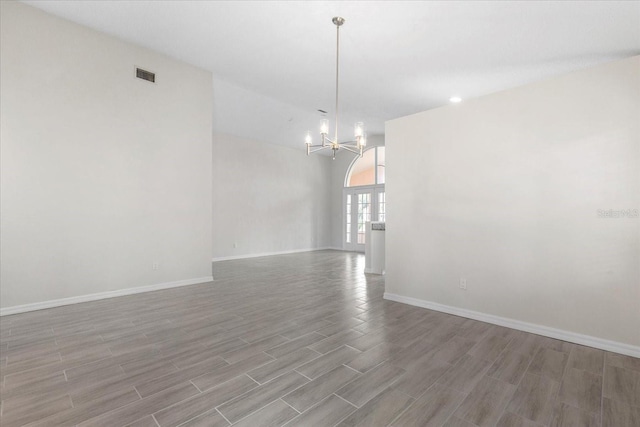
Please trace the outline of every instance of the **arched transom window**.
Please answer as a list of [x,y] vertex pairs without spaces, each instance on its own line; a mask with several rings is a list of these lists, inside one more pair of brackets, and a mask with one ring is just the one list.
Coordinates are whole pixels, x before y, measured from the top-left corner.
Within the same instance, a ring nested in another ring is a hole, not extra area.
[[345,182],[346,187],[383,184],[385,183],[385,147],[373,147],[364,152],[362,157],[356,158],[349,168]]

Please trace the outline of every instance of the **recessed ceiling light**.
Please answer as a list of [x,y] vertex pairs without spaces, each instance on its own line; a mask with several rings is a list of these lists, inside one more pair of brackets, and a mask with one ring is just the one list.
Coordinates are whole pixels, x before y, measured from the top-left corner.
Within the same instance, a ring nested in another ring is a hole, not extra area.
[[462,101],[462,98],[455,96],[449,99],[450,102],[454,103],[458,103]]

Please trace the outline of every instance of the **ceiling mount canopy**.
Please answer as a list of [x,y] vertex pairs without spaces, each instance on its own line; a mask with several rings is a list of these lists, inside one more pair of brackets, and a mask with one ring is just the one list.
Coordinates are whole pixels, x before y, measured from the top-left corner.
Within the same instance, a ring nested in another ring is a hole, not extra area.
[[310,130],[306,135],[305,142],[307,149],[307,155],[319,151],[326,149],[332,149],[334,158],[339,149],[344,149],[362,157],[364,147],[366,146],[366,134],[364,130],[364,124],[361,122],[357,122],[354,127],[354,140],[352,140],[340,143],[338,138],[339,84],[339,59],[340,37],[340,27],[344,24],[345,19],[341,17],[334,17],[332,21],[336,27],[336,57],[335,112],[334,137],[332,138],[328,137],[329,131],[329,120],[325,119],[321,121],[320,127],[321,143],[314,146]]

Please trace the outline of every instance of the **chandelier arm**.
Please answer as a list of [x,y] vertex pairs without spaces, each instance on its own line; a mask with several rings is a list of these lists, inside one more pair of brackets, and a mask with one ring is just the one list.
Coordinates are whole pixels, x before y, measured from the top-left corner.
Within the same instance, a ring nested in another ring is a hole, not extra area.
[[329,149],[332,147],[327,145],[328,146],[313,146],[315,147],[319,147],[312,150],[310,148],[309,153],[313,153],[319,151],[327,149]]
[[361,155],[361,152],[358,150],[352,148],[348,146],[346,146],[341,144],[340,147],[342,149],[344,149],[355,154]]

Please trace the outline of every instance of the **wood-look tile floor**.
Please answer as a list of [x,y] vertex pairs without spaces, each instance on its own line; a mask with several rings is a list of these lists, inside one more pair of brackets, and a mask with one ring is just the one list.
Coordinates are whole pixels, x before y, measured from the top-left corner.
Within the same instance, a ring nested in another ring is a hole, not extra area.
[[640,360],[437,312],[383,300],[384,278],[363,273],[363,256],[335,250],[214,263],[216,282],[2,317],[0,321],[1,427],[28,426],[314,426],[600,426],[611,427],[640,426]]

